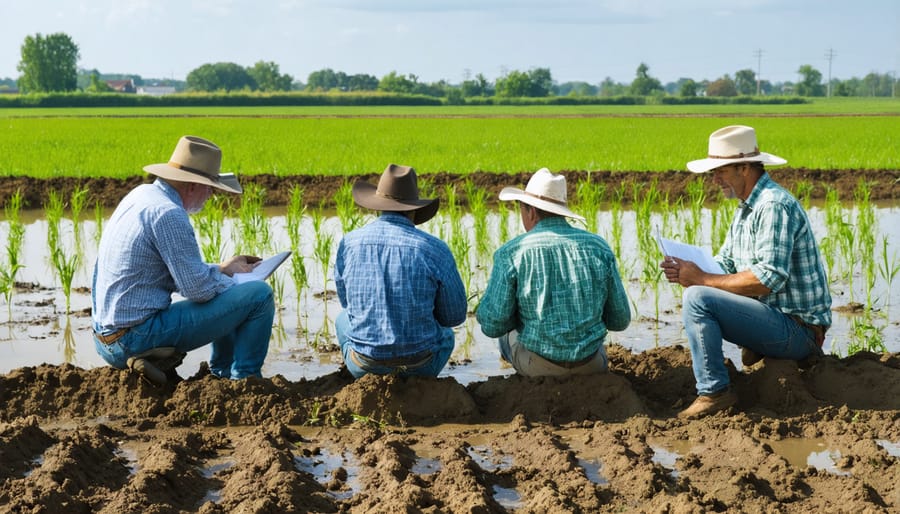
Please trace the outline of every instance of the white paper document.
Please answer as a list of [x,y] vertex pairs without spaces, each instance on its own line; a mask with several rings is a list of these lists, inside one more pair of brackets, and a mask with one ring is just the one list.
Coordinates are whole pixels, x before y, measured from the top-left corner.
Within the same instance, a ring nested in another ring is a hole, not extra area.
[[707,247],[702,247],[679,242],[664,238],[657,234],[657,240],[663,254],[668,257],[673,257],[680,260],[692,261],[702,270],[708,273],[719,274],[723,274],[724,272],[721,267],[714,259],[711,250]]
[[257,280],[266,280],[290,255],[292,251],[285,251],[261,261],[251,272],[243,273],[235,273],[232,277],[235,283],[239,284],[250,281]]

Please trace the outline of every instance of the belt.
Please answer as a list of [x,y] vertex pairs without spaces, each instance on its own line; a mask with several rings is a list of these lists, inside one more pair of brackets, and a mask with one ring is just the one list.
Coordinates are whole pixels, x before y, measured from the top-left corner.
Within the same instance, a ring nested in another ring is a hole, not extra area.
[[595,358],[599,349],[588,356],[580,360],[576,361],[557,361],[549,359],[545,357],[543,358],[554,365],[568,369],[572,369],[583,366],[587,364]]
[[352,349],[350,349],[350,356],[356,365],[362,368],[381,366],[381,367],[400,368],[410,370],[420,368],[431,362],[433,355],[431,351],[427,351],[414,355],[384,360],[376,360],[361,354]]
[[802,319],[795,315],[789,315],[790,318],[794,320],[797,324],[810,330],[814,333],[815,341],[819,348],[823,346],[825,337],[828,327],[821,325],[810,324]]
[[94,331],[94,337],[101,342],[108,345],[114,343],[128,332],[131,328],[122,328],[112,333],[104,335]]

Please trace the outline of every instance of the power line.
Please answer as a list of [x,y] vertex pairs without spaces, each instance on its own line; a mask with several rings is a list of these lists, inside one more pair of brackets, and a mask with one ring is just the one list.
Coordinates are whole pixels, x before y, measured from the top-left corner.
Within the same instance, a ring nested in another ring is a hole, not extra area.
[[836,55],[833,50],[834,49],[829,48],[826,52],[825,57],[828,61],[828,72],[827,93],[827,97],[831,97],[831,89],[832,85],[831,82],[832,60]]
[[761,71],[761,58],[763,54],[763,49],[757,49],[754,53],[754,57],[758,58],[757,59],[757,71],[756,76],[757,88],[756,95],[759,96],[761,95],[761,79],[760,75]]

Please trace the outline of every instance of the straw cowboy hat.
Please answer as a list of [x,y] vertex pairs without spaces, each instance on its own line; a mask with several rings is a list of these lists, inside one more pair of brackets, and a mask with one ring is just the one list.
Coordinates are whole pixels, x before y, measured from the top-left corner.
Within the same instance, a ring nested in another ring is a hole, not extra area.
[[431,219],[437,212],[439,205],[439,199],[420,199],[415,171],[413,167],[389,164],[382,174],[376,186],[364,181],[359,181],[354,184],[352,191],[353,199],[359,206],[370,209],[380,211],[402,212],[415,211],[414,223],[418,225]]
[[242,193],[242,189],[233,173],[220,174],[221,156],[221,151],[219,147],[210,141],[194,136],[183,136],[179,140],[173,153],[168,163],[147,165],[143,169],[147,172],[162,178],[175,181],[205,184],[222,190],[238,194]]
[[759,151],[755,130],[747,126],[736,125],[722,128],[712,133],[709,138],[709,148],[707,158],[687,162],[687,168],[693,173],[704,173],[724,165],[741,162],[760,162],[767,165],[782,165],[788,162],[784,159],[774,155]]
[[505,187],[498,196],[501,201],[511,201],[516,200],[532,206],[544,211],[576,219],[584,222],[585,218],[571,211],[567,206],[567,190],[565,177],[561,175],[554,175],[546,168],[542,168],[531,177],[524,191],[514,187]]

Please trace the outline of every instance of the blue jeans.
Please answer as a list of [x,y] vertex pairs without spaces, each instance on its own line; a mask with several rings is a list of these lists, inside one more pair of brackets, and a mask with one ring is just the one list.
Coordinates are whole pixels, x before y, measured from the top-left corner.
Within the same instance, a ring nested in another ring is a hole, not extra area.
[[353,345],[347,334],[349,327],[349,318],[346,311],[342,311],[335,320],[335,331],[345,364],[352,375],[357,379],[369,373],[379,375],[384,375],[396,373],[400,376],[426,376],[437,377],[449,360],[455,345],[455,336],[452,328],[444,328],[442,338],[437,347],[432,349],[432,359],[428,364],[417,368],[400,370],[394,367],[384,366],[359,366],[350,355]]
[[753,298],[742,296],[707,286],[690,286],[685,289],[683,295],[683,321],[691,351],[693,371],[697,382],[696,386],[698,394],[707,395],[725,390],[729,384],[729,376],[724,362],[723,339],[761,355],[781,359],[799,360],[815,354],[822,355],[822,350],[816,345],[814,332],[778,310]]
[[128,358],[157,347],[175,347],[178,352],[186,353],[211,343],[210,370],[218,376],[235,379],[261,375],[261,368],[267,353],[274,315],[274,301],[272,288],[265,281],[251,281],[231,287],[208,302],[200,303],[183,300],[172,303],[168,309],[158,312],[140,324],[133,327],[124,335],[111,344],[105,344],[95,338],[95,346],[99,355],[108,363],[116,368],[125,369]]

